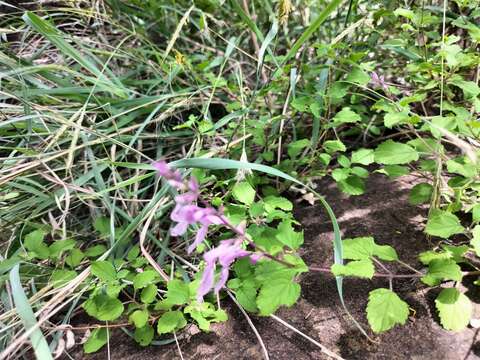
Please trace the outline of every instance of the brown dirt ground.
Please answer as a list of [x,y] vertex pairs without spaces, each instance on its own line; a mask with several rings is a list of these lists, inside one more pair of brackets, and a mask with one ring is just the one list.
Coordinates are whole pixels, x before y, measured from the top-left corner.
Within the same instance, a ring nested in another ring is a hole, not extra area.
[[[407,301],[415,312],[405,326],[398,326],[384,334],[374,337],[377,343],[369,342],[356,328],[340,306],[334,279],[321,273],[309,273],[302,278],[302,297],[294,307],[280,310],[277,315],[346,359],[480,359],[480,339],[479,330],[470,328],[458,333],[447,332],[440,327],[432,302],[440,289],[427,290],[421,284],[408,280],[398,280],[394,282],[394,290]],[[419,267],[415,254],[429,247],[422,230],[426,212],[425,207],[415,207],[408,204],[408,190],[420,180],[411,175],[392,181],[382,175],[373,174],[368,181],[367,193],[359,197],[346,197],[340,193],[332,182],[326,181],[321,183],[319,189],[326,197],[338,218],[344,238],[373,235],[378,243],[394,245],[401,259],[414,266]],[[224,305],[229,312],[230,320],[226,323],[214,325],[210,333],[197,333],[178,340],[184,359],[262,359],[262,352],[254,335],[242,314],[235,306],[226,301]],[[266,345],[271,359],[319,360],[327,358],[318,348],[272,319],[251,316]],[[296,217],[303,223],[305,231],[305,244],[302,256],[307,264],[325,267],[331,265],[333,252],[331,226],[320,204],[313,206],[298,206]],[[111,359],[131,360],[180,359],[176,345],[139,347],[129,337],[118,330],[112,337],[110,345]],[[365,314],[368,292],[377,287],[389,287],[386,279],[377,279],[370,281],[346,279],[344,283],[345,301],[351,312],[364,327],[368,328]],[[108,358],[104,350],[96,354],[87,356],[80,353],[72,354],[73,358],[94,360]],[[478,302],[480,298],[478,291],[468,284],[464,284]],[[480,318],[480,312],[476,303],[475,317]]]

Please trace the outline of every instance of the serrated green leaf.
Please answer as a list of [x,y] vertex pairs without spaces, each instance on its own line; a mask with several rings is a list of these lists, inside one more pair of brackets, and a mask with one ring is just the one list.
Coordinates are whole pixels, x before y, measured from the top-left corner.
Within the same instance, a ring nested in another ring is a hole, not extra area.
[[160,334],[171,333],[180,329],[184,327],[187,323],[186,319],[181,311],[168,311],[162,315],[158,321],[157,326],[157,332]]
[[422,282],[430,286],[434,286],[439,284],[443,280],[449,280],[460,281],[462,278],[462,274],[461,270],[459,266],[454,260],[450,259],[435,259],[430,261],[428,271],[426,275],[421,278]]
[[53,271],[49,281],[53,286],[54,288],[58,288],[63,286],[72,280],[77,276],[77,272],[72,270],[58,269],[57,269]]
[[349,107],[344,107],[341,111],[336,114],[333,119],[332,119],[335,126],[337,126],[346,123],[353,123],[357,122],[361,120],[361,117],[356,113]]
[[238,201],[246,205],[250,205],[254,202],[256,191],[255,193],[255,189],[247,182],[246,181],[235,184],[235,185],[232,190],[233,197]]
[[302,139],[290,143],[288,144],[288,148],[287,152],[290,158],[293,159],[297,157],[303,150],[304,149],[310,146],[311,144],[309,139]]
[[280,196],[276,196],[271,195],[267,196],[263,199],[264,206],[267,213],[272,211],[276,209],[280,209],[286,211],[290,211],[294,208],[292,202],[285,198]]
[[73,249],[76,243],[77,242],[73,239],[67,239],[63,240],[58,240],[53,242],[49,247],[49,257],[55,259],[59,258],[63,252]]
[[347,194],[352,195],[360,195],[364,193],[366,188],[365,183],[363,179],[357,176],[353,175],[352,175],[343,180],[339,181],[337,184],[341,191]]
[[44,242],[44,238],[46,234],[43,230],[36,230],[31,232],[25,236],[24,241],[24,245],[27,250],[33,252],[34,256],[40,259],[47,259],[50,255],[48,246]]
[[282,305],[291,306],[296,302],[300,295],[300,285],[287,278],[279,278],[262,286],[257,299],[257,306],[258,306],[260,315],[266,316],[272,314]]
[[105,253],[107,249],[106,248],[104,245],[96,245],[86,249],[85,254],[85,256],[90,257],[97,257]]
[[373,256],[377,257],[382,260],[389,261],[393,261],[399,259],[395,249],[388,245],[379,245],[375,243],[373,237],[357,237],[359,238],[345,239],[343,241],[343,258],[353,260],[364,260],[369,259]]
[[370,81],[370,77],[365,71],[358,67],[355,67],[348,76],[347,75],[346,81],[356,83],[362,85],[367,85]]
[[212,304],[205,302],[201,303],[193,303],[187,306],[184,310],[185,313],[190,315],[197,323],[200,329],[204,331],[209,331],[210,327],[210,323],[215,322],[220,322],[227,321],[228,317],[225,311],[220,309],[216,311]]
[[142,346],[148,346],[152,341],[154,337],[154,330],[152,326],[148,325],[141,328],[137,328],[135,329],[134,338],[136,342]]
[[337,264],[333,264],[331,268],[332,272],[336,276],[352,276],[371,279],[373,277],[375,270],[373,263],[369,260],[359,260],[355,261],[351,261],[344,265]]
[[123,313],[124,307],[121,301],[103,294],[98,294],[88,299],[83,305],[83,307],[88,314],[93,317],[99,320],[106,321],[111,321],[117,319]]
[[418,205],[423,203],[427,203],[430,201],[433,191],[433,187],[431,184],[425,183],[421,183],[416,185],[411,189],[409,196],[409,200],[410,204],[414,205]]
[[148,285],[142,289],[140,296],[141,301],[146,304],[148,304],[152,303],[155,299],[157,295],[157,290],[158,292],[157,286],[153,284]]
[[369,294],[369,299],[367,307],[367,318],[372,330],[376,333],[384,332],[392,328],[397,324],[405,324],[409,314],[409,309],[408,304],[399,298],[397,294],[390,290],[383,288],[373,290]]
[[143,288],[147,286],[156,280],[157,280],[158,276],[157,272],[153,270],[146,270],[142,272],[137,274],[136,274],[133,280],[133,284],[135,288],[135,289],[139,289]]
[[395,125],[408,122],[410,118],[409,116],[409,112],[410,111],[407,110],[400,112],[390,112],[385,115],[384,119],[384,123],[387,128],[391,128]]
[[99,234],[103,236],[107,236],[110,235],[110,219],[107,217],[103,216],[97,218],[94,223],[94,228]]
[[65,258],[65,263],[69,266],[73,268],[77,267],[82,261],[84,259],[85,255],[80,249],[75,248],[70,251],[70,253]]
[[480,225],[477,225],[473,228],[472,233],[472,238],[470,242],[471,246],[472,245],[477,256],[480,256]]
[[387,140],[378,146],[375,152],[374,156],[377,163],[388,165],[406,164],[414,161],[418,160],[419,156],[418,152],[413,148],[406,144],[395,142],[392,140]]
[[257,293],[257,289],[253,286],[248,286],[243,285],[245,286],[241,286],[235,290],[235,294],[238,301],[245,309],[246,310],[250,312],[257,312],[258,310],[256,302]]
[[107,343],[108,339],[108,330],[105,328],[97,328],[92,331],[92,332],[87,340],[83,345],[83,349],[85,353],[92,353],[97,351],[101,348]]
[[98,278],[104,281],[115,281],[117,278],[117,273],[114,267],[111,262],[107,261],[93,261],[91,267],[91,273]]
[[323,143],[323,147],[327,153],[341,152],[345,152],[346,150],[346,148],[344,144],[339,140],[328,140]]
[[144,309],[142,310],[136,310],[129,315],[129,322],[134,324],[136,328],[141,328],[148,324],[149,313],[148,310]]
[[371,149],[360,149],[358,150],[353,152],[351,156],[351,161],[352,163],[356,163],[364,165],[368,165],[374,162],[374,151]]
[[290,248],[295,250],[299,248],[303,243],[304,239],[303,235],[303,231],[297,232],[293,229],[291,220],[284,220],[278,225],[277,229],[278,231],[276,235],[276,239]]
[[427,265],[432,261],[435,260],[442,260],[449,259],[451,258],[451,254],[444,252],[427,251],[419,254],[419,260],[422,264]]
[[463,233],[464,229],[459,220],[457,216],[449,212],[436,209],[431,212],[425,229],[426,233],[433,236],[437,236],[446,239],[455,234]]
[[167,288],[166,301],[174,305],[180,305],[188,303],[190,296],[190,292],[188,284],[180,280],[175,279],[167,282]]
[[455,288],[447,288],[442,290],[435,301],[436,307],[439,313],[440,321],[443,327],[448,330],[455,331],[460,331],[467,327],[472,316],[473,308],[471,301],[467,296],[461,293]]

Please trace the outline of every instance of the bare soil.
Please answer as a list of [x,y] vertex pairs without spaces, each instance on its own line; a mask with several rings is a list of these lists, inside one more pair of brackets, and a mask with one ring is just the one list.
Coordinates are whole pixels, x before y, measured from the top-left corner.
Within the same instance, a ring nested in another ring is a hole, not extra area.
[[[440,289],[429,290],[419,283],[408,279],[395,280],[393,284],[394,290],[411,305],[412,315],[405,326],[398,326],[390,331],[378,336],[370,334],[376,342],[370,342],[360,333],[341,307],[333,278],[327,274],[312,272],[302,276],[302,297],[294,307],[281,309],[277,315],[345,359],[448,359],[463,360],[480,359],[480,339],[479,330],[470,328],[458,333],[452,333],[441,329],[434,307],[434,300]],[[344,238],[373,235],[379,244],[389,244],[395,247],[401,259],[412,266],[420,268],[415,254],[430,247],[422,231],[426,213],[426,207],[408,205],[408,190],[420,180],[411,175],[392,181],[382,175],[374,174],[368,180],[367,193],[359,197],[346,197],[339,192],[331,181],[321,182],[319,189],[326,197],[338,218]],[[231,317],[227,323],[213,325],[211,333],[199,333],[190,328],[190,333],[178,342],[184,359],[262,359],[262,352],[257,340],[243,315],[234,305],[225,300],[224,304]],[[252,320],[264,340],[271,359],[280,360],[328,359],[317,347],[272,319],[252,316]],[[330,267],[333,258],[331,225],[322,207],[318,204],[314,206],[299,205],[296,216],[303,224],[305,231],[305,244],[302,256],[308,265]],[[163,346],[140,347],[120,330],[115,330],[110,343],[110,359],[130,360],[181,359],[175,343]],[[346,279],[344,283],[345,301],[350,311],[364,328],[368,329],[365,311],[369,291],[378,287],[388,287],[387,279],[377,279],[370,281]],[[78,352],[71,354],[75,359],[106,359],[108,353],[104,350],[88,356]],[[465,286],[473,295],[474,301],[479,301],[478,291],[466,282]],[[480,311],[475,303],[475,318],[480,318]]]

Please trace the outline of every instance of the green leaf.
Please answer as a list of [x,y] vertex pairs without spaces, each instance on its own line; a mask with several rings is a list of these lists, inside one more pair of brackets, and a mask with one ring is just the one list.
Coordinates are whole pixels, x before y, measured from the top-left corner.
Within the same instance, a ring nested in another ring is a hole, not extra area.
[[63,287],[66,284],[72,280],[77,276],[77,272],[72,270],[58,269],[57,269],[52,272],[52,274],[50,278],[50,282],[53,286],[55,288]]
[[373,290],[369,294],[369,299],[367,307],[367,318],[372,330],[376,333],[384,332],[392,328],[397,324],[405,324],[409,314],[409,309],[408,304],[399,298],[397,294],[390,290],[383,288]]
[[460,331],[466,328],[470,321],[472,315],[473,309],[472,303],[468,297],[460,292],[455,288],[447,288],[442,290],[434,302],[439,313],[440,321],[443,327],[448,330],[455,331]]
[[333,120],[333,125],[336,126],[346,123],[353,123],[357,122],[361,120],[361,117],[356,113],[349,107],[344,107],[341,111],[336,114],[332,120]]
[[436,209],[431,212],[425,229],[426,233],[433,236],[437,236],[446,239],[455,234],[463,233],[464,229],[459,220],[457,216],[449,212]]
[[158,321],[157,326],[157,332],[160,334],[171,333],[184,327],[187,323],[183,314],[181,311],[168,311],[162,315]]
[[25,236],[24,241],[24,245],[28,251],[31,251],[34,255],[40,259],[47,259],[50,255],[48,246],[43,241],[46,234],[43,230],[36,230],[31,232]]
[[228,317],[225,311],[220,309],[216,311],[213,305],[207,302],[199,303],[195,302],[185,307],[184,312],[192,317],[197,323],[200,329],[204,331],[210,331],[210,323],[215,322],[220,322],[227,321]]
[[309,139],[302,139],[290,143],[289,145],[288,143],[288,149],[287,154],[288,152],[289,157],[293,159],[297,157],[305,148],[310,146],[311,144]]
[[383,169],[376,170],[376,172],[382,173],[386,175],[391,179],[405,175],[409,173],[409,171],[407,167],[398,165],[388,165],[383,167]]
[[337,168],[332,171],[332,178],[337,182],[343,181],[347,179],[349,176],[351,172],[351,169],[347,168]]
[[105,236],[109,236],[111,232],[110,229],[110,219],[107,217],[103,216],[97,218],[94,223],[94,228],[100,235]]
[[422,282],[430,286],[434,286],[439,284],[443,280],[449,280],[460,281],[462,278],[462,273],[460,268],[458,264],[452,259],[435,259],[429,262],[429,266],[427,274],[421,278]]
[[106,248],[104,245],[96,245],[86,249],[85,254],[85,256],[90,257],[97,257],[105,253],[107,249]]
[[476,225],[472,230],[472,240],[471,238],[470,244],[472,245],[477,256],[480,256],[480,225]]
[[148,304],[152,303],[155,299],[157,295],[157,290],[158,292],[157,286],[153,284],[148,285],[142,289],[140,296],[141,301],[146,304]]
[[143,288],[147,286],[156,280],[157,280],[158,276],[157,272],[153,270],[146,270],[142,272],[137,274],[136,274],[133,280],[133,284],[135,288],[135,289],[139,289]]
[[115,281],[117,278],[117,273],[114,267],[111,262],[107,261],[93,261],[91,267],[91,273],[95,276],[101,280],[106,281]]
[[97,294],[86,301],[83,305],[83,307],[87,313],[91,316],[103,321],[111,321],[117,319],[123,313],[124,307],[121,301],[103,294]]
[[67,239],[63,240],[59,240],[52,243],[49,247],[49,253],[50,258],[59,258],[63,252],[69,250],[73,249],[76,243],[77,242],[73,239]]
[[344,144],[339,140],[328,140],[323,143],[323,147],[327,153],[341,152],[345,152],[346,150],[346,148]]
[[257,289],[253,286],[243,285],[241,286],[235,290],[235,294],[238,301],[245,309],[246,310],[250,312],[254,312],[258,311],[257,304],[256,305]]
[[333,264],[331,268],[332,272],[335,276],[352,276],[371,279],[373,277],[375,270],[373,263],[369,260],[359,260],[357,261],[350,261],[345,265]]
[[66,256],[65,261],[67,265],[73,268],[77,267],[81,263],[85,256],[85,254],[79,249],[75,248],[70,251],[69,255]]
[[425,183],[421,183],[416,185],[411,189],[409,196],[409,200],[410,204],[414,205],[418,205],[423,203],[427,203],[430,201],[433,191],[433,187],[431,184]]
[[92,331],[92,332],[87,340],[83,345],[83,349],[85,353],[92,353],[97,351],[101,348],[107,343],[108,339],[108,332],[106,328],[97,328]]
[[255,190],[248,182],[244,181],[236,184],[235,185],[232,190],[233,197],[238,201],[242,203],[247,205],[251,205],[254,201],[256,192],[255,191]]
[[384,123],[387,128],[391,128],[395,125],[408,122],[410,118],[408,114],[409,114],[409,110],[405,110],[401,112],[391,112],[386,114],[384,118]]
[[419,156],[418,152],[413,148],[406,144],[395,142],[392,140],[387,140],[378,146],[375,152],[375,160],[377,163],[389,165],[404,164],[414,161],[418,160]]
[[280,210],[290,211],[294,208],[292,202],[285,198],[283,197],[270,195],[268,196],[267,196],[263,199],[265,210],[267,213],[271,212],[276,209],[282,209]]
[[129,322],[134,324],[136,328],[141,328],[148,324],[149,313],[148,310],[144,309],[142,310],[136,310],[132,313],[129,316]]
[[175,279],[167,282],[167,288],[166,301],[174,305],[180,305],[188,303],[190,296],[190,292],[188,284],[180,280]]
[[480,222],[480,204],[476,204],[478,205],[474,205],[471,211],[472,213],[472,220],[475,222]]
[[374,162],[374,151],[371,149],[360,149],[358,150],[353,152],[351,156],[351,161],[352,163],[356,163],[364,165],[368,165]]
[[419,261],[423,264],[428,266],[430,262],[434,260],[450,259],[451,258],[451,254],[447,252],[426,251],[419,254]]
[[360,195],[364,193],[366,188],[365,183],[363,179],[355,175],[351,175],[344,180],[339,181],[337,184],[341,191],[347,194],[352,195]]
[[303,231],[299,232],[294,231],[291,220],[284,220],[277,227],[278,231],[276,237],[277,240],[286,245],[292,249],[296,250],[302,245],[304,240]]
[[136,342],[142,346],[148,346],[152,341],[154,337],[154,330],[152,326],[148,325],[141,328],[137,328],[135,329],[134,338]]
[[358,67],[355,67],[350,74],[349,73],[345,81],[356,83],[362,85],[367,85],[370,81],[370,77],[365,71]]
[[291,306],[296,302],[300,295],[300,285],[289,279],[283,278],[278,278],[271,282],[264,285],[261,289],[257,298],[257,306],[258,306],[260,315],[266,316],[273,313],[282,305]]
[[353,260],[364,260],[369,259],[374,256],[382,260],[387,261],[393,261],[398,260],[398,256],[395,250],[391,246],[387,245],[380,245],[376,244],[373,237],[357,237],[359,238],[345,239],[343,241],[343,258]]

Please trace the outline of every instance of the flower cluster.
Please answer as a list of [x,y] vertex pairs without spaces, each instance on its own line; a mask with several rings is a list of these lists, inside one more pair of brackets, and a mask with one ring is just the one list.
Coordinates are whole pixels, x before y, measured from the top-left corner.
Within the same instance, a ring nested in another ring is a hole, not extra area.
[[[171,230],[171,236],[180,236],[186,233],[188,226],[194,226],[199,227],[196,233],[195,239],[187,250],[190,253],[205,240],[210,225],[223,225],[232,230],[236,233],[236,237],[231,239],[221,241],[218,247],[212,249],[203,255],[206,264],[198,290],[197,295],[199,302],[203,301],[203,297],[212,289],[217,293],[224,287],[229,275],[229,271],[230,267],[235,260],[242,257],[250,256],[252,261],[258,260],[258,254],[250,252],[241,247],[245,239],[245,225],[234,227],[224,215],[222,211],[209,206],[201,207],[198,205],[199,191],[199,186],[197,182],[194,178],[184,181],[179,171],[171,169],[166,162],[162,161],[152,163],[159,175],[166,179],[170,185],[177,189],[179,193],[175,198],[175,207],[171,214],[171,220],[175,222],[175,226]],[[214,285],[215,269],[217,263],[222,267],[219,279]]]
[[384,90],[386,92],[388,92],[388,85],[386,84],[384,75],[378,75],[378,73],[374,71],[371,74],[371,82],[375,89],[376,88],[380,88]]

